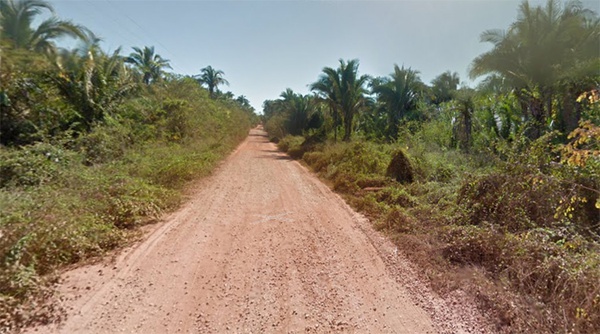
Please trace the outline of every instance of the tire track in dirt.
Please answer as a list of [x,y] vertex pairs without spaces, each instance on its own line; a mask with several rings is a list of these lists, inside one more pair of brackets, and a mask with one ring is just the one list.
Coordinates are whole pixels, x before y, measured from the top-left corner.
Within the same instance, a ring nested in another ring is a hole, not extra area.
[[452,316],[432,317],[414,303],[409,291],[400,284],[398,278],[387,268],[380,251],[366,231],[365,222],[337,196],[299,164],[276,150],[260,129],[253,129],[246,141],[207,179],[200,182],[185,205],[158,224],[144,241],[125,251],[113,262],[84,266],[65,273],[60,289],[69,315],[64,322],[34,329],[43,332],[70,333],[313,333],[347,332],[352,333],[407,333],[464,332],[462,324],[446,324]]

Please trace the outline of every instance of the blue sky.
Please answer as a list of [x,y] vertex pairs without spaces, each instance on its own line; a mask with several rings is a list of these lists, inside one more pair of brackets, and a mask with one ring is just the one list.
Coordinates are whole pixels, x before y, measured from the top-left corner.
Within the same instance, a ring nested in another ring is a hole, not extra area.
[[[59,17],[88,27],[103,39],[102,47],[110,52],[121,46],[124,54],[130,54],[132,46],[155,46],[156,52],[171,61],[175,73],[197,75],[207,64],[224,71],[230,86],[222,88],[238,95],[245,95],[256,109],[260,110],[264,99],[274,99],[288,87],[299,93],[308,93],[307,85],[316,80],[324,66],[336,67],[340,58],[360,60],[360,73],[376,76],[387,75],[392,72],[394,64],[403,65],[420,71],[422,80],[428,83],[436,76],[447,70],[456,71],[465,83],[470,83],[467,73],[470,62],[478,55],[488,50],[491,46],[479,42],[479,34],[488,29],[505,28],[516,19],[519,0],[355,1],[212,1],[190,0],[185,1],[109,0],[50,0]],[[600,12],[600,1],[586,2],[587,7]],[[537,0],[531,4],[545,3]]]

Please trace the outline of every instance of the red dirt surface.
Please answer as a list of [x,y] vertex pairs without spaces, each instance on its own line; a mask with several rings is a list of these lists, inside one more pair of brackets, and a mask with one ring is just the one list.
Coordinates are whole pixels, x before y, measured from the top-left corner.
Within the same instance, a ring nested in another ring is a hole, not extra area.
[[297,162],[289,159],[267,140],[264,132],[258,128],[251,131],[247,140],[208,178],[197,183],[185,205],[151,228],[144,240],[124,251],[111,261],[80,267],[65,273],[60,288],[67,317],[62,323],[28,329],[32,332],[81,333],[328,333],[335,332],[364,333],[476,333],[487,332],[470,305],[452,306],[457,302],[438,298],[417,278],[416,271],[388,241],[372,229],[369,222],[346,205],[343,200]]

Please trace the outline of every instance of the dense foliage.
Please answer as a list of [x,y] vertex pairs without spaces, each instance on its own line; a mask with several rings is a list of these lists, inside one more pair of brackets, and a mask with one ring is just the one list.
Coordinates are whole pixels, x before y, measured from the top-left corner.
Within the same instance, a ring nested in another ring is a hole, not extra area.
[[[53,16],[34,28],[35,17],[43,11],[54,11],[48,2],[37,0],[2,0],[0,4],[0,24],[2,28],[0,61],[0,332],[61,315],[49,299],[55,268],[99,255],[125,244],[136,234],[134,227],[156,220],[162,212],[176,206],[185,182],[210,172],[217,162],[245,138],[256,115],[244,96],[236,98],[230,93],[212,97],[195,79],[163,72],[170,67],[169,61],[156,54],[153,47],[135,48],[129,56],[122,56],[119,49],[109,54],[100,49],[97,36],[83,27]],[[55,40],[64,36],[79,38],[80,46],[70,50],[57,47]]]
[[[326,67],[311,88],[316,95],[296,97],[313,101],[306,108],[298,109],[288,90],[277,100],[264,101],[265,126],[271,138],[293,157],[301,159],[324,178],[353,205],[370,216],[377,226],[386,231],[409,256],[423,268],[423,273],[441,293],[449,293],[458,288],[469,291],[485,311],[495,315],[499,330],[508,332],[589,333],[600,331],[600,203],[600,18],[575,0],[564,4],[551,0],[545,6],[535,7],[525,1],[520,5],[518,19],[506,30],[484,31],[481,41],[493,43],[492,49],[473,60],[470,72],[473,77],[486,76],[477,89],[461,86],[457,73],[443,72],[428,85],[422,82],[416,70],[397,66],[389,77],[373,78],[358,74],[358,61],[341,61],[337,69]],[[344,142],[337,142],[337,128],[344,130]],[[313,115],[319,115],[321,122],[311,123]]]

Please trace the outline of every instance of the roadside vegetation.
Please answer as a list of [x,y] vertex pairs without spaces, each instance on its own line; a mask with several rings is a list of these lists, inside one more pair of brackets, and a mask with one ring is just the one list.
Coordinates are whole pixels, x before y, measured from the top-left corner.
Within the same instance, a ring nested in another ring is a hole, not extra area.
[[461,85],[457,73],[443,72],[429,84],[422,82],[416,69],[395,66],[388,77],[370,77],[359,74],[359,60],[341,60],[336,67],[325,67],[310,88],[313,94],[299,95],[288,89],[277,99],[264,101],[264,123],[271,139],[291,156],[304,162],[382,230],[418,265],[435,290],[443,295],[461,289],[471,295],[485,312],[491,314],[500,332],[559,333],[600,333],[600,141],[600,21],[598,15],[575,2],[561,3],[551,0],[538,8],[525,1],[519,6],[519,17],[506,29],[482,32],[481,41],[491,43],[490,50],[473,60],[470,70],[472,78],[484,77],[476,89]]
[[[156,54],[153,47],[134,48],[130,55],[122,55],[120,50],[108,53],[100,49],[98,38],[86,28],[54,16],[33,27],[35,17],[44,12],[53,13],[52,5],[44,1],[9,0],[0,2],[1,49],[0,78],[0,332],[9,331],[36,321],[46,321],[61,315],[51,302],[56,268],[104,254],[110,250],[127,244],[137,234],[135,227],[155,221],[166,210],[174,208],[180,202],[182,189],[187,182],[210,172],[218,162],[244,138],[256,117],[247,99],[217,89],[224,82],[222,70],[215,82],[164,72],[170,68],[169,61]],[[72,50],[56,46],[56,39],[67,36],[77,39],[80,45]]]

